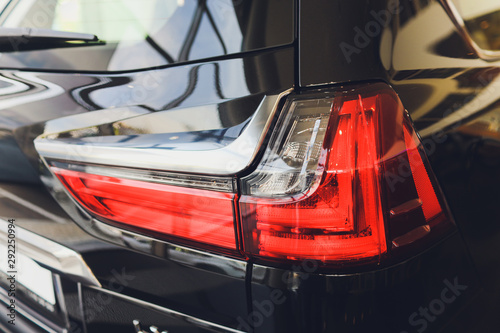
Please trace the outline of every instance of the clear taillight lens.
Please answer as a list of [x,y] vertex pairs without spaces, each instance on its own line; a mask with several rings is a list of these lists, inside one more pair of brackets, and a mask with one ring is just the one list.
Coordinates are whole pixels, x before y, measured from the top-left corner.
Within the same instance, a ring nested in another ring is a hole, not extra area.
[[241,224],[245,252],[251,256],[297,260],[316,259],[325,262],[367,259],[376,260],[390,249],[411,243],[427,236],[436,224],[448,219],[438,198],[439,191],[432,177],[427,160],[407,115],[394,91],[384,84],[373,84],[350,90],[299,96],[288,101],[262,161],[255,171],[241,180],[242,194],[240,201]]

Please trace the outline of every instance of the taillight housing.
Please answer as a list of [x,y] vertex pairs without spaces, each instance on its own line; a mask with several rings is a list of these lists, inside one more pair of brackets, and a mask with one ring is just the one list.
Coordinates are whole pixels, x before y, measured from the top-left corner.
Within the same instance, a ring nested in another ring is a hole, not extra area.
[[260,164],[254,172],[241,179],[240,211],[244,250],[248,256],[278,260],[295,260],[314,259],[325,263],[355,261],[377,261],[389,251],[426,238],[438,224],[449,222],[444,203],[440,201],[440,191],[434,179],[424,152],[408,116],[395,92],[386,84],[378,83],[353,88],[299,95],[288,100]]
[[175,238],[181,242],[194,242],[202,246],[218,247],[222,250],[238,251],[237,233],[235,229],[234,216],[235,195],[231,178],[220,179],[184,176],[180,177],[176,175],[117,168],[50,161],[50,168],[76,200],[97,218],[110,223],[117,223],[121,227],[126,229],[131,227],[144,233],[152,233],[156,236],[161,235]]
[[[312,259],[330,267],[360,263],[379,263],[386,257],[407,255],[405,249],[424,250],[430,242],[440,238],[448,231],[452,221],[419,139],[408,115],[393,89],[382,82],[306,92],[288,96],[254,169],[236,175],[216,176],[117,166],[112,159],[109,164],[91,163],[91,156],[79,161],[49,158],[44,161],[75,200],[97,219],[121,228],[214,252],[276,263]],[[107,160],[101,152],[98,161]]]

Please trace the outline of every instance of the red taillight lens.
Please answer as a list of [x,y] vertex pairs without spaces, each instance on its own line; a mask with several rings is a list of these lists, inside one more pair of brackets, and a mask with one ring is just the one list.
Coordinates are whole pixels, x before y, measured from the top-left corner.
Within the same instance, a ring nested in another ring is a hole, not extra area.
[[318,96],[298,98],[289,102],[279,124],[284,133],[275,133],[265,157],[255,172],[242,180],[243,195],[240,199],[241,220],[245,253],[251,256],[291,259],[316,259],[325,262],[367,259],[377,260],[387,250],[390,243],[395,247],[411,243],[427,235],[433,225],[445,218],[433,181],[429,176],[427,161],[409,120],[396,94],[387,85],[375,84],[362,88],[336,93],[332,96]]
[[129,179],[105,176],[83,172],[52,167],[52,170],[78,201],[92,213],[103,218],[135,227],[198,242],[230,249],[237,250],[233,217],[234,193],[227,193],[148,182]]
[[441,236],[451,222],[422,146],[398,97],[390,87],[380,83],[289,96],[261,159],[255,170],[239,180],[239,194],[232,177],[216,177],[182,174],[62,161],[48,161],[51,169],[77,201],[96,217],[124,228],[137,229],[153,236],[163,235],[208,249],[233,254],[242,249],[246,256],[267,260],[294,260],[315,259],[329,265],[359,262],[379,262],[383,256],[409,248],[409,244],[421,244],[435,236]]

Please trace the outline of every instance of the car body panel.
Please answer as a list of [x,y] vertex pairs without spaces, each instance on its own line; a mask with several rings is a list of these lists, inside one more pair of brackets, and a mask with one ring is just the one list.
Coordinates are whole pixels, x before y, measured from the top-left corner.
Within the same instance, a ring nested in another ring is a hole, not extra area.
[[[0,194],[0,201],[11,210],[2,210],[2,219],[15,218],[20,226],[61,244],[79,253],[104,289],[101,295],[98,289],[60,277],[68,311],[67,324],[88,332],[133,330],[133,319],[139,320],[143,328],[153,325],[166,330],[204,331],[204,325],[182,326],[186,323],[162,308],[233,330],[264,332],[417,332],[468,332],[499,327],[494,311],[500,299],[498,241],[500,236],[498,206],[499,199],[498,124],[500,90],[497,83],[500,63],[478,58],[456,34],[456,27],[438,1],[361,1],[302,0],[297,3],[297,35],[293,44],[193,63],[171,65],[142,71],[118,73],[63,73],[5,69],[0,78],[9,90],[0,99],[2,181],[30,183],[25,185],[3,183],[1,188],[16,196],[8,198]],[[210,250],[202,251],[193,244],[179,244],[174,240],[148,236],[132,231],[119,231],[94,219],[77,205],[41,163],[32,141],[47,130],[45,126],[52,119],[106,109],[138,107],[146,113],[207,105],[226,105],[228,124],[240,124],[254,114],[254,102],[240,114],[233,111],[250,101],[292,89],[296,92],[310,89],[347,86],[352,82],[385,81],[394,88],[413,119],[457,226],[457,231],[438,243],[408,258],[375,266],[326,269],[307,261],[298,265],[258,263],[233,253],[221,255]],[[51,193],[65,207],[66,212],[55,206],[38,180],[39,173]],[[426,316],[421,311],[445,303],[445,310]],[[25,205],[25,200],[49,212],[50,216]],[[103,294],[117,298],[107,303],[101,299]],[[74,237],[69,237],[60,231],[66,227]],[[370,37],[365,30],[379,26]],[[70,219],[76,220],[87,232],[83,232]],[[388,19],[380,21],[383,10]],[[92,312],[96,306],[103,311]]]

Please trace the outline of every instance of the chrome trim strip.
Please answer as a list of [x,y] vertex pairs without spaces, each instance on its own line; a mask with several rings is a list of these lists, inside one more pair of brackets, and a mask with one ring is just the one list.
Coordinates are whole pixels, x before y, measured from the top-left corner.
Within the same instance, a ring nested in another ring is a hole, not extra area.
[[167,308],[135,298],[106,289],[91,286],[90,288],[100,293],[105,293],[110,295],[116,297],[152,310],[155,310],[176,318],[180,319],[188,323],[193,324],[206,329],[217,332],[225,333],[229,332],[238,333],[245,333],[239,330],[227,327],[201,319]]
[[[214,190],[222,192],[231,193],[236,192],[232,177],[216,177],[212,176],[208,177],[171,173],[160,171],[134,169],[130,168],[113,167],[107,166],[85,165],[70,163],[58,163],[54,160],[51,166],[67,170],[82,172],[89,174],[98,175],[117,178],[121,178],[162,184],[174,186],[178,186],[201,189],[208,190]],[[2,193],[0,187],[0,197]]]
[[97,143],[91,144],[76,141],[68,142],[55,139],[48,139],[45,134],[35,139],[35,146],[40,155],[45,158],[118,166],[204,174],[209,175],[233,175],[244,170],[252,163],[260,148],[277,111],[280,100],[293,90],[290,89],[277,95],[265,96],[253,117],[239,137],[225,147],[213,147],[200,150],[183,150],[180,146],[175,149],[135,148],[123,147],[106,147]]
[[452,0],[438,0],[448,15],[449,15],[457,29],[460,35],[471,49],[481,58],[485,60],[492,61],[500,60],[500,51],[485,50],[478,46],[476,42],[472,39],[463,19],[461,15]]
[[[56,301],[59,306],[62,316],[64,316],[65,323],[69,323],[69,317],[68,313],[64,294],[61,279],[60,274],[52,274],[55,294],[57,301]],[[79,282],[78,285],[82,285]]]
[[[18,251],[29,257],[43,266],[56,272],[64,274],[67,277],[87,285],[101,286],[99,282],[81,256],[76,252],[68,248],[53,241],[22,228],[16,225],[16,243]],[[8,239],[8,222],[0,218],[0,239],[4,240]]]

